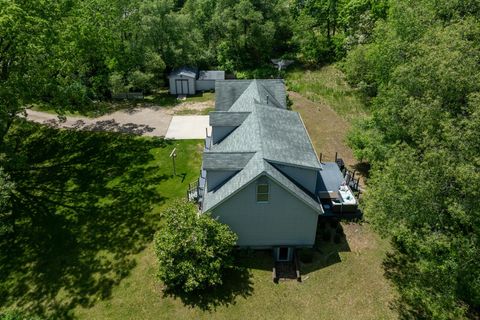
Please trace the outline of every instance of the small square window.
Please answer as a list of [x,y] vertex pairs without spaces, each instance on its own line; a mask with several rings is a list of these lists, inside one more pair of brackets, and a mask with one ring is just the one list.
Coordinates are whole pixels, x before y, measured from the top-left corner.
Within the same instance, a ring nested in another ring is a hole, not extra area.
[[257,187],[257,202],[268,202],[269,198],[269,185],[267,184],[258,184]]

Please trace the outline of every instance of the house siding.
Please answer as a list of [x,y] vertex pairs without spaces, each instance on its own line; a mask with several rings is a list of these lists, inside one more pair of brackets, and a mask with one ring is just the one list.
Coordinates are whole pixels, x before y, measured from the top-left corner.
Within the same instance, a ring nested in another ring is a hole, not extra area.
[[317,180],[318,170],[314,170],[284,165],[275,164],[274,166],[280,170],[283,173],[292,179],[313,194],[315,194],[316,190],[316,186]]
[[277,246],[310,246],[314,245],[318,217],[318,213],[275,182],[263,176],[260,184],[266,181],[269,185],[269,203],[256,203],[256,186],[259,180],[254,181],[213,210],[212,217],[218,217],[219,221],[228,225],[238,236],[237,245],[245,247],[263,247],[267,248]]

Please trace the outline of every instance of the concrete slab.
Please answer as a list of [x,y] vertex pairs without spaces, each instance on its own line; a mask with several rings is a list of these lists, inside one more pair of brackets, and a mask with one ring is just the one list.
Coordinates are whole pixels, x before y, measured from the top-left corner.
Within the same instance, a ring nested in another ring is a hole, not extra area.
[[193,115],[191,116],[173,116],[165,136],[166,139],[174,139],[178,140],[189,139],[205,139],[206,135],[206,129],[208,129],[209,136],[211,132],[211,128],[209,125],[209,116],[197,116]]

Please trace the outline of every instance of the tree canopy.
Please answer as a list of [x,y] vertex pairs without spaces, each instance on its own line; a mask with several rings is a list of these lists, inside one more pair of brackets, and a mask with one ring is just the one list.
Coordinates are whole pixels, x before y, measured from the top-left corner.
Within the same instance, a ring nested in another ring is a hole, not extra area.
[[425,0],[392,2],[387,19],[377,24],[370,43],[360,45],[350,52],[344,65],[350,81],[371,97],[371,116],[357,125],[348,138],[358,157],[370,161],[373,165],[365,211],[383,235],[391,236],[395,250],[386,261],[387,273],[400,290],[400,309],[405,317],[445,319],[473,316],[480,306],[480,266],[478,260],[480,253],[480,214],[479,210],[480,162],[479,114],[480,110],[480,11],[477,3],[459,1],[433,1]]
[[169,290],[178,290],[185,293],[211,288],[222,284],[225,270],[233,268],[233,251],[237,236],[225,225],[220,223],[207,214],[199,214],[194,204],[177,201],[164,210],[162,214],[164,221],[163,225],[157,233],[154,242],[155,249],[159,262],[159,277]]

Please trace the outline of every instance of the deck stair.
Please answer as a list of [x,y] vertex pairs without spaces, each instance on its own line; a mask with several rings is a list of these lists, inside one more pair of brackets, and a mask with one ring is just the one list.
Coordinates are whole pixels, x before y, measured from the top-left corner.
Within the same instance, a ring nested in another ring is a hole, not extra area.
[[298,259],[296,253],[294,253],[293,260],[289,261],[275,261],[272,275],[274,283],[278,283],[279,281],[296,280],[299,282],[302,282],[300,273]]

